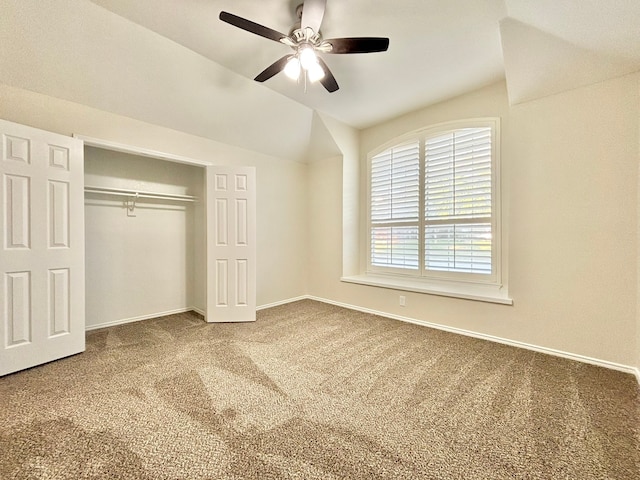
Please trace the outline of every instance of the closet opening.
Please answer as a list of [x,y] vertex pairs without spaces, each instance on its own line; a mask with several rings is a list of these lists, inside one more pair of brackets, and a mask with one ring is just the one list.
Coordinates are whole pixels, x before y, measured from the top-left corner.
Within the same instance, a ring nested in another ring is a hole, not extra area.
[[160,158],[87,145],[85,141],[84,153],[85,219],[86,329],[88,330],[192,310],[204,316],[206,309],[206,170],[203,166],[187,164]]

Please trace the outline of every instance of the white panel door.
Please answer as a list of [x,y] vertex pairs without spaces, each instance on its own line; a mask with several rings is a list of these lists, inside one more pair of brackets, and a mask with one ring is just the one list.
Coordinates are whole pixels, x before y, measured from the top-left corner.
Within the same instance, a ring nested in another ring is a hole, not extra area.
[[256,192],[255,167],[208,166],[207,171],[207,297],[206,318],[207,322],[234,322],[255,321],[256,317]]
[[84,260],[83,144],[80,140],[0,120],[1,155],[0,160],[1,235],[0,258],[0,376],[85,351]]

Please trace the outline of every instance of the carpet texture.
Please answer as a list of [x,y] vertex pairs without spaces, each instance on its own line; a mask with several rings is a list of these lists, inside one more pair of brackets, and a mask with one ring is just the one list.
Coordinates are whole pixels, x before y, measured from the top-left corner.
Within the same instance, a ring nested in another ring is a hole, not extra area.
[[180,314],[89,332],[86,353],[0,378],[0,479],[326,479],[640,479],[640,399],[634,376],[306,300],[259,312],[256,324],[206,324],[196,314]]

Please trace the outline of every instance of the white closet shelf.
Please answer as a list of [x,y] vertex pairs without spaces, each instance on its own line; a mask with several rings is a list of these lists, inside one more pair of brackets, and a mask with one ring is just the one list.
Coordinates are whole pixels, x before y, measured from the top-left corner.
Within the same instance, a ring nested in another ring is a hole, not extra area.
[[195,202],[199,199],[195,196],[152,192],[105,187],[91,186],[86,185],[84,188],[85,193],[91,193],[139,198],[148,198],[170,200],[190,202]]

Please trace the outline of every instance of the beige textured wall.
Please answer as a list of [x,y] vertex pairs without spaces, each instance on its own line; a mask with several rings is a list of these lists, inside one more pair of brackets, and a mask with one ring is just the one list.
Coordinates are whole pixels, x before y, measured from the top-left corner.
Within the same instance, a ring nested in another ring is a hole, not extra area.
[[[361,163],[369,150],[403,133],[443,121],[481,116],[500,116],[502,120],[502,149],[504,241],[508,248],[505,264],[513,307],[343,283],[339,281],[342,272],[340,263],[342,210],[340,199],[342,168],[339,159],[329,159],[322,165],[312,165],[310,169],[310,216],[313,220],[310,247],[310,294],[331,300],[533,345],[629,366],[637,365],[637,275],[638,171],[639,75],[625,77],[511,107],[507,103],[506,85],[497,84],[438,105],[417,111],[361,132]],[[407,307],[399,307],[400,293],[407,297]]]
[[[503,211],[509,249],[504,268],[508,268],[510,293],[515,302],[513,307],[409,293],[406,308],[398,307],[398,291],[342,283],[338,280],[343,273],[343,233],[358,233],[358,222],[343,222],[343,189],[350,190],[343,173],[343,162],[353,158],[332,157],[306,165],[279,159],[9,86],[0,85],[0,118],[64,134],[76,133],[217,163],[256,165],[258,178],[258,304],[268,304],[308,293],[318,297],[626,365],[639,365],[640,318],[637,314],[638,281],[638,134],[640,130],[640,100],[639,75],[633,75],[511,107],[507,103],[505,85],[499,84],[429,108],[423,109],[361,132],[361,161],[367,151],[399,134],[434,123],[461,118],[498,115],[502,117],[504,196]],[[347,167],[352,174],[358,168],[352,164]]]
[[183,156],[216,164],[230,164],[255,166],[257,173],[257,268],[257,304],[262,305],[300,296],[307,292],[306,277],[306,262],[299,260],[307,258],[308,233],[307,228],[307,168],[305,164],[281,159],[234,147],[211,140],[164,128],[59,99],[0,84],[0,118],[46,130],[67,135],[78,134],[141,148]]

